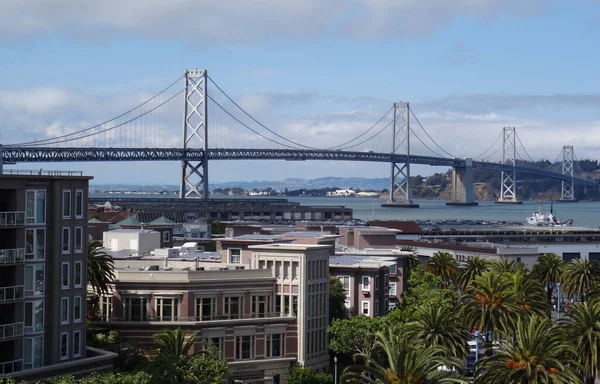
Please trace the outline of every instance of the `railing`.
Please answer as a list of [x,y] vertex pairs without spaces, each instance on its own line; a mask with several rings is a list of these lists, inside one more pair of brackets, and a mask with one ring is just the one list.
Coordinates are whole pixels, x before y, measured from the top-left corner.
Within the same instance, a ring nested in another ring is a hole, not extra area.
[[5,264],[13,264],[20,263],[24,262],[24,248],[17,249],[0,249],[0,265]]
[[25,226],[25,211],[10,211],[8,212],[0,212],[0,227],[4,227]]
[[76,171],[54,170],[41,170],[43,169],[35,170],[28,170],[8,169],[4,169],[2,173],[4,175],[34,175],[57,176],[82,176],[83,172],[81,171]]
[[23,359],[18,359],[20,360],[16,360],[4,362],[0,362],[0,374],[8,374],[21,371],[23,370]]
[[166,317],[167,316],[159,317],[154,316],[132,317],[99,316],[94,319],[100,321],[146,322],[196,322],[211,321],[234,320],[250,319],[269,318],[284,318],[293,317],[293,314],[267,313],[258,314],[249,314],[233,315],[229,316],[225,315],[205,316],[188,316]]
[[0,325],[0,340],[8,339],[23,336],[24,332],[24,322],[15,323]]
[[0,304],[5,303],[12,302],[18,300],[22,300],[24,297],[24,286],[10,286],[8,287],[0,287]]

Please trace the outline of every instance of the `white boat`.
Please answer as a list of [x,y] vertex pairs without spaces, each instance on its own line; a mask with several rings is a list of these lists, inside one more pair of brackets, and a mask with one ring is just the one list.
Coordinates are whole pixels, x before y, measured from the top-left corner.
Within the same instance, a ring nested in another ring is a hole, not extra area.
[[531,225],[540,226],[563,227],[572,226],[573,222],[573,219],[569,219],[564,221],[559,220],[553,213],[553,208],[552,204],[550,212],[543,212],[540,204],[537,212],[533,212],[531,216],[527,218],[527,224]]

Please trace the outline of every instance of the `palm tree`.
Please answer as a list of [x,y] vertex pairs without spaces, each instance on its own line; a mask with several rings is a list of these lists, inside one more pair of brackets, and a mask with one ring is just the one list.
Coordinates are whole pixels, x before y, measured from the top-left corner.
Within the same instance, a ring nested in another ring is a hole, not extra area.
[[463,302],[460,309],[460,314],[466,327],[473,329],[477,327],[482,331],[492,331],[494,335],[501,336],[510,336],[514,334],[515,323],[517,319],[524,311],[519,302],[518,297],[514,291],[511,280],[500,274],[491,272],[486,272],[473,281],[470,292],[463,297]]
[[563,273],[563,288],[566,295],[571,296],[577,294],[584,301],[586,296],[594,286],[598,284],[600,275],[600,269],[597,262],[593,261],[577,259],[572,259],[565,267]]
[[565,264],[561,257],[553,253],[543,253],[538,259],[532,269],[531,276],[539,281],[546,289],[548,308],[552,307],[552,294],[553,288],[560,280],[562,276]]
[[156,345],[159,349],[159,356],[170,360],[175,361],[182,357],[188,356],[197,338],[198,332],[194,332],[189,336],[187,342],[185,339],[189,332],[178,328],[175,330],[167,329],[160,333],[152,335]]
[[420,261],[415,249],[415,248],[408,246],[401,246],[400,251],[406,252],[410,252],[410,255],[405,256],[406,260],[406,266],[408,270],[407,276],[418,264],[419,266],[420,262]]
[[596,379],[597,372],[600,367],[600,307],[599,303],[585,302],[571,305],[565,317],[561,322],[568,339],[576,346],[575,357],[581,368],[585,384],[593,384]]
[[114,262],[111,256],[104,252],[101,242],[94,240],[90,240],[87,246],[88,256],[87,267],[88,281],[96,295],[107,294],[112,290],[111,285],[115,279],[114,270]]
[[499,274],[503,274],[505,273],[512,274],[520,272],[525,272],[526,268],[522,262],[515,260],[503,257],[499,260],[494,260],[491,262],[489,270]]
[[518,322],[514,344],[508,341],[502,341],[500,349],[495,351],[493,355],[483,358],[476,363],[475,383],[492,384],[518,383],[527,384],[547,383],[558,384],[573,384],[582,383],[574,368],[575,364],[569,357],[575,351],[572,345],[564,343],[563,335],[559,327],[551,327],[549,319],[533,316]]
[[426,265],[426,271],[442,278],[447,283],[455,280],[458,270],[458,266],[456,261],[450,253],[446,252],[438,251],[431,257],[429,259]]
[[441,348],[448,352],[451,357],[462,358],[468,354],[468,331],[461,327],[454,311],[444,307],[430,305],[430,303],[418,308],[415,316],[415,320],[405,325],[405,330],[408,336],[412,340],[421,343],[427,348]]
[[506,275],[505,278],[510,278],[512,281],[512,289],[518,305],[520,305],[526,315],[530,315],[534,314],[541,317],[547,317],[549,312],[549,307],[546,298],[544,290],[540,284],[522,272],[511,275]]
[[490,262],[487,260],[479,256],[474,256],[467,259],[463,266],[460,267],[458,272],[457,279],[459,283],[462,290],[467,291],[469,286],[474,279],[482,274],[488,270],[490,266]]
[[377,332],[377,345],[382,352],[383,359],[379,359],[370,354],[355,354],[355,360],[362,363],[346,368],[340,378],[340,383],[366,383],[370,384],[389,383],[415,384],[460,383],[468,383],[456,372],[461,364],[459,360],[443,357],[445,351],[441,348],[426,348],[421,345],[415,346],[406,334],[401,334],[389,329],[387,333]]

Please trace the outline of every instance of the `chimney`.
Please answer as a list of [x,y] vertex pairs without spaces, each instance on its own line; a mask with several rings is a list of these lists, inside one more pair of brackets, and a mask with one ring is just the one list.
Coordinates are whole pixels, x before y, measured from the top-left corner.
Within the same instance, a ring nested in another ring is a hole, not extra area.
[[168,257],[169,256],[165,257],[164,262],[164,268],[168,268]]
[[194,260],[195,264],[195,269],[197,270],[199,266],[199,259],[197,256]]

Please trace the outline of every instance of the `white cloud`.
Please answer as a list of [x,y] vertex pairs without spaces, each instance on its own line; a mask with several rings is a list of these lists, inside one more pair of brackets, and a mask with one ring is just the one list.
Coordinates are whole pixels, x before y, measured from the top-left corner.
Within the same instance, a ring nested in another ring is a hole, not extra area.
[[241,1],[233,0],[110,0],[100,1],[56,0],[48,2],[34,0],[0,1],[0,35],[6,38],[22,35],[39,35],[55,32],[65,33],[76,39],[95,39],[118,36],[124,34],[145,38],[172,39],[184,39],[202,43],[227,42],[240,43],[279,38],[284,36],[299,37],[327,34],[349,37],[369,37],[374,36],[389,37],[428,34],[460,17],[468,17],[480,20],[489,20],[504,15],[529,16],[543,6],[542,0],[454,0],[312,0],[290,1],[252,0]]

